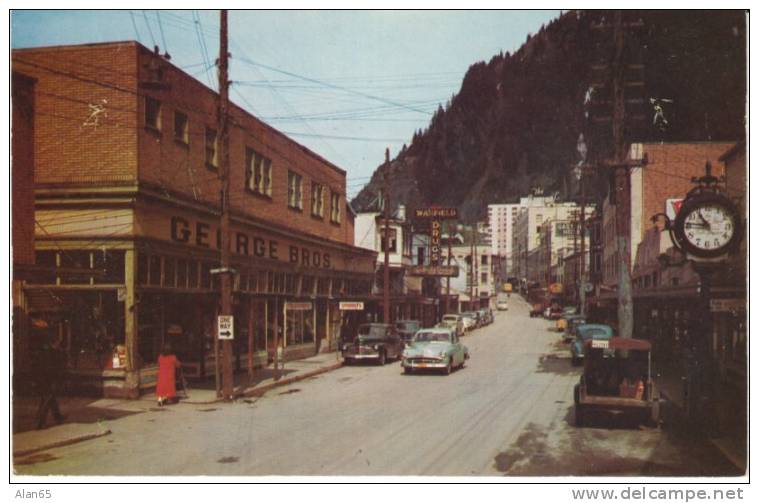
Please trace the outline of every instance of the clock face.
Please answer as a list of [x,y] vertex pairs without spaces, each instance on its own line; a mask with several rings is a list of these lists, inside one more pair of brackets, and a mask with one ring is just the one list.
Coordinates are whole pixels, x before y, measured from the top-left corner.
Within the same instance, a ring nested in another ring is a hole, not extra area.
[[736,231],[736,225],[734,214],[727,208],[714,202],[693,207],[685,216],[683,229],[684,237],[691,246],[706,251],[715,251],[726,247],[730,242]]

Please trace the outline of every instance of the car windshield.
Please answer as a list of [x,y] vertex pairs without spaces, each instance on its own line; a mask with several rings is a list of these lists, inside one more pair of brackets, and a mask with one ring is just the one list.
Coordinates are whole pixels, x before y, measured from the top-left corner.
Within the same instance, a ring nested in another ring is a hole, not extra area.
[[599,328],[593,328],[589,329],[584,329],[579,332],[583,340],[587,340],[593,338],[609,338],[610,334],[606,330]]
[[386,332],[386,328],[381,326],[373,325],[361,325],[358,330],[358,335],[363,338],[377,338],[385,336]]
[[415,342],[450,342],[450,336],[448,333],[436,332],[418,332],[414,338]]
[[399,330],[414,330],[418,329],[418,323],[410,321],[408,322],[397,322],[395,327]]

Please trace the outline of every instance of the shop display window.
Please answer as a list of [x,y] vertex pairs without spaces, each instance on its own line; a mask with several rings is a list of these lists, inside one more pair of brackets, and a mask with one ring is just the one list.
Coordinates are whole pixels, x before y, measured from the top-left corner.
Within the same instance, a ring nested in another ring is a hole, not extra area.
[[183,259],[177,259],[177,263],[176,267],[177,271],[176,279],[176,286],[179,288],[187,288],[187,260]]
[[[64,250],[59,253],[60,267],[67,269],[80,269],[82,270],[91,269],[91,252],[78,250]],[[60,275],[61,284],[89,284],[91,276],[85,272],[81,273],[68,273]]]
[[97,284],[125,284],[125,275],[124,271],[125,263],[125,255],[123,250],[103,250],[93,252],[94,264],[95,269],[104,270],[104,276],[95,276],[93,281]]

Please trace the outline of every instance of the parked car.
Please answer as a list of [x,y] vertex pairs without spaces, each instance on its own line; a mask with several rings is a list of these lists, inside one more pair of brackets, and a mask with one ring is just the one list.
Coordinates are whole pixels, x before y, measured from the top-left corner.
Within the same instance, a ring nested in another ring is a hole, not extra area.
[[552,320],[557,320],[561,318],[562,316],[562,308],[558,306],[554,306],[549,309],[549,314],[548,318]]
[[550,319],[551,312],[551,308],[550,307],[546,307],[543,311],[542,315],[543,315],[544,318],[549,319]]
[[571,315],[566,315],[556,321],[556,327],[559,331],[563,331],[563,338],[565,342],[574,339],[574,333],[573,329],[579,324],[587,322],[585,316],[577,314],[573,314]]
[[573,315],[567,318],[567,325],[564,332],[563,337],[564,343],[576,339],[576,331],[577,327],[587,323],[587,319],[581,315]]
[[399,335],[405,344],[410,343],[416,333],[421,327],[421,322],[418,320],[397,320],[395,323],[395,327]]
[[352,341],[341,341],[341,352],[346,364],[359,360],[376,360],[380,365],[384,365],[388,360],[400,358],[404,346],[402,341],[393,325],[378,323],[369,323],[360,325]]
[[493,316],[492,311],[488,306],[487,308],[483,308],[478,311],[482,326],[487,326],[493,322]]
[[461,313],[464,323],[464,327],[465,331],[470,331],[480,327],[479,318],[476,312],[469,311]]
[[530,313],[530,317],[537,317],[542,315],[543,311],[543,307],[541,303],[535,303],[534,305],[533,303]]
[[442,321],[437,325],[440,326],[452,328],[459,337],[463,336],[465,332],[465,327],[464,323],[463,316],[459,314],[447,314],[442,317]]
[[575,329],[575,337],[570,346],[570,351],[572,358],[572,366],[578,366],[584,357],[584,346],[585,342],[592,339],[599,340],[609,340],[613,335],[613,330],[609,325],[599,324],[578,324]]
[[592,411],[603,411],[635,415],[640,420],[658,423],[660,419],[661,407],[651,376],[651,344],[644,340],[615,337],[606,340],[590,339],[584,342],[585,359],[583,373],[578,384],[574,388],[575,426],[583,426],[588,413]]
[[577,307],[573,306],[565,306],[562,310],[562,314],[563,316],[570,315],[578,314],[578,310]]
[[508,310],[508,302],[504,300],[499,300],[498,302],[497,300],[496,309],[499,311],[503,311]]
[[469,356],[468,349],[460,342],[459,338],[451,328],[431,328],[418,331],[409,347],[404,350],[402,360],[402,366],[406,374],[412,373],[414,370],[435,369],[441,370],[447,375],[451,373],[452,369],[463,367]]

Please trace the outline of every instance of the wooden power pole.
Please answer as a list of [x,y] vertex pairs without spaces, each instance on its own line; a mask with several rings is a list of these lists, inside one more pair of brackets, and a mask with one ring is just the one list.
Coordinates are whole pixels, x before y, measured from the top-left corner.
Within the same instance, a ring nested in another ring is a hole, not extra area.
[[389,257],[389,229],[390,209],[389,166],[389,148],[386,148],[385,155],[384,190],[383,203],[384,227],[383,245],[384,251],[383,284],[383,322],[389,324],[390,322],[390,280]]
[[616,205],[616,223],[618,266],[618,308],[619,336],[626,338],[632,338],[633,330],[633,312],[629,241],[630,227],[630,182],[628,169],[625,165],[626,147],[624,126],[625,122],[625,93],[624,28],[622,22],[622,11],[615,9],[613,30],[614,44],[614,56],[612,70],[613,114],[612,121],[614,150]]
[[[229,206],[230,174],[228,123],[229,100],[228,59],[227,10],[221,10],[220,31],[218,128],[219,140],[220,175],[222,184],[221,195],[221,249],[220,253],[221,267],[220,273],[221,293],[221,315],[232,316],[232,271],[230,267],[230,210]],[[234,385],[232,365],[232,345],[231,340],[225,338],[222,342],[222,392],[223,398],[228,400],[232,399]]]

